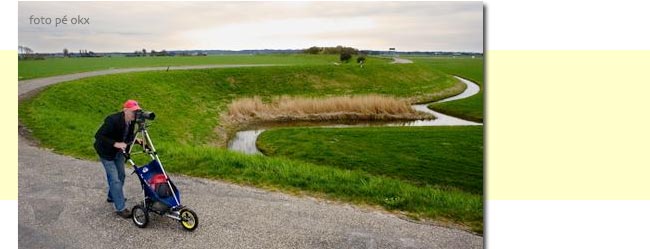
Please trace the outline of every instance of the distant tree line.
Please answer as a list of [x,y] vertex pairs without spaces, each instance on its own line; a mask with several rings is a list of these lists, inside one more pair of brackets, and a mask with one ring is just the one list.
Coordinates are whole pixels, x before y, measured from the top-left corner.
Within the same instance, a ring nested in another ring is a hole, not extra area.
[[304,53],[311,54],[346,54],[355,55],[359,53],[359,50],[355,48],[350,47],[346,47],[339,45],[340,46],[332,47],[320,47],[314,46],[307,49],[303,50]]
[[135,50],[134,53],[125,55],[128,57],[137,57],[156,56],[174,56],[174,54],[167,51],[163,49],[162,51],[151,50],[150,52],[147,52],[147,50],[143,48],[142,50]]
[[82,51],[81,48],[77,54],[71,52],[66,48],[64,48],[62,53],[63,57],[102,57],[103,55],[95,53],[95,52],[83,49]]
[[43,60],[44,58],[43,56],[36,53],[30,48],[26,46],[19,45],[18,48],[18,59],[21,60]]
[[367,53],[361,52],[358,49],[350,47],[346,47],[340,45],[335,47],[321,47],[313,46],[309,48],[303,50],[303,53],[310,54],[338,54],[341,62],[347,63],[351,60],[353,55],[358,55],[357,63],[362,64],[365,62]]

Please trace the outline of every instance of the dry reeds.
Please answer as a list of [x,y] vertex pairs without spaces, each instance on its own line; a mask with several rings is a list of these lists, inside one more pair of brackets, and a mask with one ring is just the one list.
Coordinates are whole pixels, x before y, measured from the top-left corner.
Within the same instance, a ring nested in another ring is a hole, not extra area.
[[399,99],[391,97],[376,95],[366,95],[364,96],[347,96],[320,98],[294,97],[283,96],[266,103],[259,97],[246,98],[234,100],[228,107],[226,115],[228,121],[238,123],[272,121],[270,122],[293,121],[325,121],[340,120],[353,121],[376,120],[411,120],[415,119],[432,118],[429,115],[415,111],[406,100]]

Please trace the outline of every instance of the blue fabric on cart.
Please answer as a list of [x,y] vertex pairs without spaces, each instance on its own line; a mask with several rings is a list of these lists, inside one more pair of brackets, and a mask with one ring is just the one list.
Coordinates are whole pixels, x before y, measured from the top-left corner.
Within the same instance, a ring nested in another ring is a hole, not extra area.
[[145,188],[145,195],[151,198],[155,201],[159,201],[165,204],[170,207],[174,207],[180,205],[180,193],[176,187],[169,178],[168,180],[176,197],[174,199],[174,195],[164,198],[159,197],[148,183],[154,176],[163,172],[162,168],[160,164],[157,160],[153,160],[146,165],[136,168],[136,173],[140,175],[147,185]]

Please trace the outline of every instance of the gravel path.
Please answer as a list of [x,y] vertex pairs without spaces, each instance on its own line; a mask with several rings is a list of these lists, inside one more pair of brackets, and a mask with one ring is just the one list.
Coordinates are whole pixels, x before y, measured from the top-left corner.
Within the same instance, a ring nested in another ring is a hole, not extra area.
[[84,78],[95,76],[113,74],[148,71],[180,70],[200,69],[219,68],[250,67],[279,66],[282,64],[230,64],[228,65],[202,65],[186,66],[152,67],[127,68],[119,69],[112,69],[96,71],[78,73],[41,78],[19,81],[19,90],[18,95],[21,96],[32,91],[52,84]]
[[[410,222],[380,211],[305,197],[299,197],[221,182],[172,174],[172,178],[182,193],[183,204],[195,210],[201,220],[198,229],[193,232],[185,232],[176,221],[153,214],[148,228],[138,229],[131,221],[117,217],[113,212],[112,206],[105,202],[106,192],[105,176],[100,162],[80,160],[56,154],[44,149],[33,146],[26,138],[19,136],[19,248],[354,248],[483,248],[483,237],[460,230]],[[44,86],[70,80],[67,75],[20,82],[19,96]],[[136,175],[127,175],[125,193],[128,198],[127,205],[132,207],[142,196]],[[98,75],[91,73],[74,74],[74,79]],[[111,70],[115,73],[128,72],[129,69]],[[163,70],[158,67],[150,70]]]
[[408,59],[405,59],[397,57],[393,57],[393,62],[391,63],[396,64],[409,64],[414,62]]

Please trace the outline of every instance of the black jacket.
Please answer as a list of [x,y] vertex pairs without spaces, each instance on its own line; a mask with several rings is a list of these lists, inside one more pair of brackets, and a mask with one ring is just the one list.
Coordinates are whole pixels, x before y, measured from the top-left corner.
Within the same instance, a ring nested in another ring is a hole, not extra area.
[[132,121],[129,126],[129,130],[125,140],[124,137],[124,132],[126,128],[126,125],[124,112],[119,112],[106,117],[103,124],[96,133],[94,147],[100,157],[107,160],[114,160],[119,150],[113,146],[115,142],[121,142],[130,143],[134,138],[135,121]]

